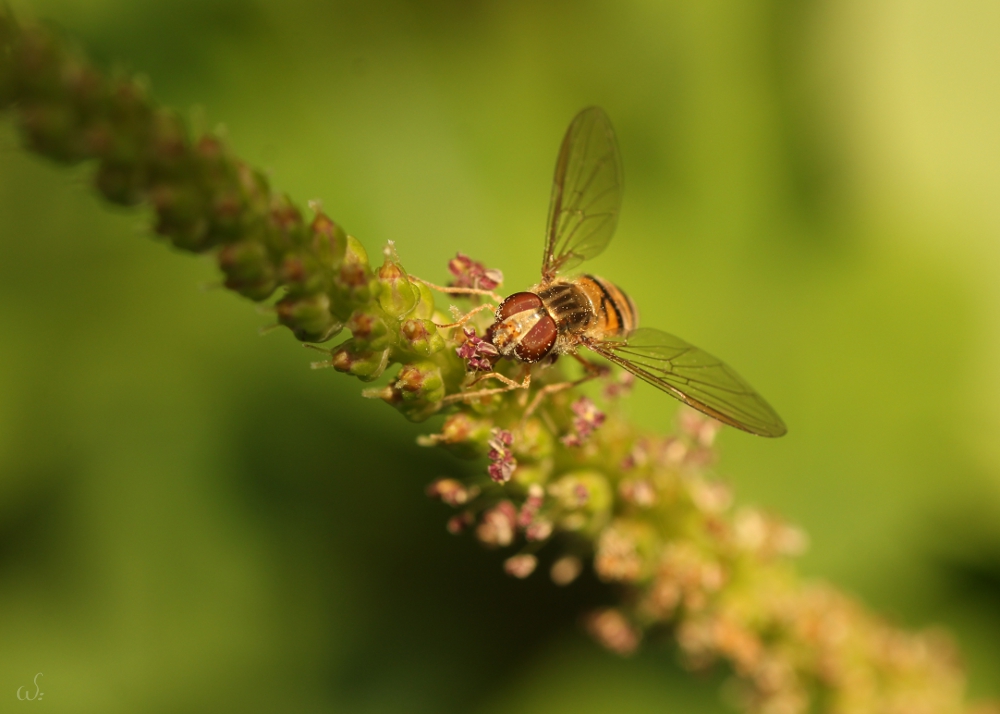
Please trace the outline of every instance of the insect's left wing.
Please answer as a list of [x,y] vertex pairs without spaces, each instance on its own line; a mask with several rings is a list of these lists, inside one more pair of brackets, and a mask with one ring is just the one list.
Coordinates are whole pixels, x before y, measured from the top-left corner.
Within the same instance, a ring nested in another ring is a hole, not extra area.
[[640,328],[623,339],[589,343],[588,348],[688,405],[724,423],[757,435],[775,437],[784,435],[787,430],[782,420],[769,404],[744,380],[731,368],[720,360],[675,336],[655,329]]
[[549,280],[602,252],[613,237],[620,211],[623,185],[621,160],[616,138],[609,119],[601,108],[593,106],[580,111],[571,123],[563,140],[557,162],[552,190],[542,271],[543,280]]

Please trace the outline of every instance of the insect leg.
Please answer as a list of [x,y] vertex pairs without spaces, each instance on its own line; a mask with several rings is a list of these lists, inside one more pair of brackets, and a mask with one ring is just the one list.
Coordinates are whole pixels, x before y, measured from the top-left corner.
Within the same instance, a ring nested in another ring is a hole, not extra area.
[[610,369],[605,365],[596,364],[584,358],[574,351],[568,354],[579,362],[591,377],[596,377],[603,376],[609,373]]
[[487,373],[480,378],[476,380],[477,382],[488,378],[494,378],[504,383],[504,387],[489,389],[478,390],[470,392],[461,392],[445,396],[441,402],[445,404],[458,401],[462,401],[504,393],[517,389],[528,389],[530,385],[531,375],[528,369],[522,381],[518,382],[509,378],[504,375],[494,372]]
[[479,306],[466,313],[454,323],[444,324],[435,324],[438,329],[448,329],[462,326],[474,315],[486,309],[494,309],[493,306],[487,303]]
[[523,414],[521,421],[522,429],[528,419],[538,408],[546,396],[569,389],[606,374],[608,370],[581,357],[576,352],[568,353],[583,365],[586,371],[585,375],[578,379],[547,385],[538,390],[532,401]]
[[498,304],[502,302],[503,298],[496,293],[491,291],[473,288],[445,287],[434,284],[415,276],[411,276],[411,278],[420,282],[432,289],[447,294],[484,295],[489,297]]
[[332,354],[332,350],[323,348],[309,343],[304,343],[303,347],[317,351],[327,355],[328,359],[323,361],[313,362],[309,365],[313,369],[319,369],[328,368],[333,366]]

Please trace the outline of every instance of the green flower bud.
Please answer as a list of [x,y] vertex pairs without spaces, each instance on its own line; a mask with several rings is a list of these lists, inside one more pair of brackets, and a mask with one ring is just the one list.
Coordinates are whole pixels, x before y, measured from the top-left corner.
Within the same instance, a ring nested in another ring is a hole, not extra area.
[[208,222],[204,215],[202,199],[196,187],[182,181],[158,183],[149,190],[149,198],[157,215],[156,232],[169,237],[178,248],[198,252],[205,248],[208,229]]
[[263,245],[256,241],[243,241],[222,246],[218,254],[219,266],[226,275],[225,286],[255,301],[261,301],[269,297],[277,286],[277,281],[272,263]]
[[626,518],[619,518],[601,532],[598,539],[594,562],[595,573],[604,581],[633,582],[647,579],[653,574],[661,544],[654,528],[648,523]]
[[194,146],[194,155],[198,160],[199,168],[206,178],[210,179],[224,172],[225,148],[221,140],[217,137],[209,134],[200,136]]
[[327,285],[326,274],[322,267],[312,256],[307,253],[301,251],[287,254],[282,261],[279,270],[280,280],[287,287],[290,294],[297,295],[304,295],[325,292]]
[[280,254],[305,245],[307,241],[307,230],[304,224],[301,213],[288,196],[282,196],[272,198],[268,216],[268,225],[272,230],[267,233],[271,243],[270,247]]
[[379,302],[385,312],[393,317],[400,318],[408,314],[415,306],[419,297],[419,291],[415,290],[406,273],[395,257],[392,247],[386,249],[385,262],[378,271],[378,277],[381,287],[379,294]]
[[371,271],[366,252],[361,244],[352,236],[348,236],[346,249],[343,261],[333,280],[337,295],[337,306],[342,305],[348,309],[348,313],[357,307],[368,302],[379,293],[380,284]]
[[559,525],[562,529],[595,533],[603,527],[610,517],[613,495],[612,489],[606,477],[600,472],[587,470],[574,472],[563,476],[547,487],[548,495],[554,498],[564,514],[559,521]]
[[6,3],[1,3],[0,8],[0,109],[5,108],[13,100],[15,88],[12,57],[13,46],[17,33],[17,26],[9,8]]
[[145,174],[142,167],[133,163],[114,163],[105,160],[100,162],[95,178],[95,185],[107,200],[120,205],[129,206],[136,205],[144,199],[145,180]]
[[468,399],[464,403],[468,405],[471,410],[480,415],[492,415],[505,406],[507,402],[505,393],[500,393],[482,396],[478,396],[472,399]]
[[526,422],[523,428],[517,432],[517,437],[512,446],[515,456],[521,459],[539,460],[550,457],[553,453],[555,441],[551,432],[538,417],[533,417]]
[[87,155],[80,139],[80,133],[77,127],[78,117],[73,109],[62,104],[26,104],[19,113],[20,128],[29,146],[33,149],[57,161],[71,163],[84,159]]
[[210,211],[212,231],[213,236],[216,241],[223,242],[228,238],[237,237],[241,234],[241,221],[244,210],[243,196],[234,184],[220,186],[212,198]]
[[371,381],[378,378],[385,370],[389,363],[389,357],[390,349],[378,351],[360,349],[352,338],[343,343],[333,351],[331,362],[333,367],[338,371],[347,373],[357,377],[363,381]]
[[186,164],[184,160],[189,150],[190,141],[187,129],[183,121],[177,113],[168,109],[159,108],[154,113],[151,121],[150,150],[149,159],[154,168],[155,173],[159,176],[176,176]]
[[87,58],[79,56],[65,58],[63,65],[60,70],[61,80],[73,105],[80,115],[92,115],[101,109],[100,104],[107,100],[107,83],[102,75],[91,63]]
[[344,326],[330,312],[330,299],[324,292],[309,296],[287,296],[278,301],[276,305],[279,323],[288,327],[299,340],[305,342],[323,342],[335,336]]
[[422,361],[411,364],[404,365],[398,375],[394,386],[398,389],[406,401],[440,402],[445,394],[444,383],[440,369],[435,363],[428,361]]
[[459,412],[449,416],[444,422],[441,432],[437,434],[418,437],[418,444],[425,446],[442,446],[460,458],[476,458],[485,456],[489,449],[488,443],[490,439],[493,426],[492,422],[488,420],[476,419],[464,412]]
[[[4,61],[0,61],[0,110],[7,109],[14,97],[14,81],[9,62],[6,61],[7,48],[4,44],[2,39],[0,39],[0,56],[4,56]],[[0,12],[4,12],[1,7]]]
[[421,356],[427,357],[443,349],[446,345],[445,341],[438,331],[437,327],[432,321],[424,319],[410,319],[403,322],[400,329],[406,348]]
[[409,316],[416,319],[428,320],[432,318],[435,312],[435,297],[433,291],[425,284],[411,279],[412,286],[417,292],[418,297],[417,302]]
[[384,317],[378,309],[373,307],[356,309],[349,319],[346,325],[351,332],[359,349],[381,350],[391,345],[394,335],[390,330]]
[[347,236],[343,229],[318,209],[316,215],[310,227],[312,234],[312,247],[317,258],[324,268],[331,271],[338,269],[343,261],[347,246]]
[[20,33],[19,37],[9,60],[19,84],[17,88],[21,97],[33,100],[38,100],[58,97],[61,85],[61,66],[65,59],[65,53],[59,38],[50,30],[33,27],[33,31]]
[[110,80],[109,85],[108,103],[107,112],[124,140],[121,145],[122,153],[115,158],[130,159],[136,158],[133,152],[138,143],[136,139],[144,134],[153,109],[146,84],[134,77],[125,77]]
[[412,421],[422,421],[438,411],[441,400],[445,394],[444,384],[438,366],[431,362],[420,362],[420,363],[404,365],[392,385],[376,390],[365,390],[364,397],[378,398],[395,407],[407,418]]
[[[545,460],[537,463],[523,463],[519,462],[517,467],[512,476],[512,480],[520,486],[525,487],[535,484],[544,484],[549,479],[554,465],[550,459]],[[513,450],[516,452],[517,440],[515,439]]]

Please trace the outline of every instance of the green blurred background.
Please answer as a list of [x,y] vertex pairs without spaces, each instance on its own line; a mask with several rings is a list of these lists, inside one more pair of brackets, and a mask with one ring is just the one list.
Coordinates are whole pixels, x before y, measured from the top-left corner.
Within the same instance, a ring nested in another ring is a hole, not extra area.
[[[773,442],[726,430],[718,473],[735,483],[739,499],[788,516],[812,535],[802,572],[837,582],[904,626],[945,623],[962,643],[975,696],[1000,696],[1000,201],[1000,5],[989,0],[886,0],[722,2],[321,2],[313,0],[12,0],[19,15],[52,19],[108,65],[146,73],[157,96],[209,129],[222,121],[235,148],[299,201],[315,198],[373,253],[393,238],[409,271],[439,282],[457,249],[504,270],[511,291],[536,280],[552,170],[561,135],[578,108],[600,103],[620,135],[627,189],[617,239],[592,267],[632,293],[647,325],[662,327],[725,357],[766,394],[790,426],[789,436]],[[0,127],[0,589],[0,707],[41,707],[62,712],[726,712],[717,675],[689,677],[664,645],[625,661],[604,653],[577,630],[578,612],[609,594],[589,579],[560,591],[539,575],[518,583],[501,574],[502,556],[444,532],[446,509],[421,495],[426,481],[472,468],[413,442],[436,424],[412,425],[336,373],[309,371],[309,356],[285,332],[256,336],[270,319],[233,294],[198,289],[218,278],[210,261],[172,252],[148,237],[148,214],[113,209],[95,200],[86,169],[61,169],[21,151],[8,119]],[[675,403],[641,387],[630,404],[636,421],[662,431],[672,424]],[[15,704],[15,691],[39,672],[43,701]]]

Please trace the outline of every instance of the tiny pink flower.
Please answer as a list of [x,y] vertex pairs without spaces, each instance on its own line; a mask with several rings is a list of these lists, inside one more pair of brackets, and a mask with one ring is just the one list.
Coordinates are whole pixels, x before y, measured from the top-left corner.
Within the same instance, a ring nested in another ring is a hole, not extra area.
[[492,290],[500,286],[503,281],[503,275],[501,271],[493,269],[488,269],[481,263],[461,253],[457,253],[455,258],[449,261],[448,269],[455,278],[450,287],[469,288],[483,290]]
[[473,328],[467,327],[462,330],[465,337],[463,343],[456,350],[456,354],[462,359],[467,360],[467,371],[491,371],[493,364],[499,353],[494,345],[478,336]]
[[447,478],[442,478],[435,481],[428,486],[426,490],[427,495],[433,498],[437,498],[451,506],[458,506],[464,504],[476,495],[475,493],[456,480]]
[[617,654],[625,656],[634,652],[639,645],[640,633],[634,628],[620,611],[609,608],[592,613],[587,617],[585,623],[591,635],[602,645]]
[[523,528],[531,524],[537,514],[543,503],[544,497],[544,491],[540,485],[536,484],[532,484],[528,490],[528,494],[518,516],[518,525]]
[[522,579],[528,577],[535,569],[537,565],[537,558],[529,554],[521,554],[509,558],[505,561],[504,566],[505,572],[509,575]]
[[586,397],[581,397],[571,404],[571,408],[574,414],[573,425],[574,433],[563,436],[561,440],[565,445],[572,447],[578,447],[587,442],[593,432],[597,430],[604,422],[606,417],[604,413],[597,408],[593,401]]
[[699,412],[689,408],[684,408],[679,413],[680,429],[698,444],[706,447],[711,446],[717,433],[721,428],[721,423],[705,416]]
[[615,379],[610,381],[605,387],[603,392],[606,399],[611,400],[626,396],[631,392],[635,379],[634,375],[628,372],[620,372]]
[[511,501],[503,501],[485,512],[476,530],[476,536],[483,544],[498,547],[508,546],[514,540],[516,521],[516,511]]
[[474,518],[470,512],[467,511],[450,518],[447,522],[447,531],[453,535],[458,535],[465,531],[468,527],[472,525]]
[[553,524],[549,521],[542,519],[537,519],[528,525],[525,529],[525,538],[529,541],[542,541],[547,539],[552,535],[553,529]]
[[494,428],[491,433],[491,437],[487,443],[490,448],[488,455],[491,462],[487,469],[488,473],[493,480],[499,483],[505,483],[509,481],[517,465],[510,447],[513,441],[513,435],[508,431],[498,428]]

